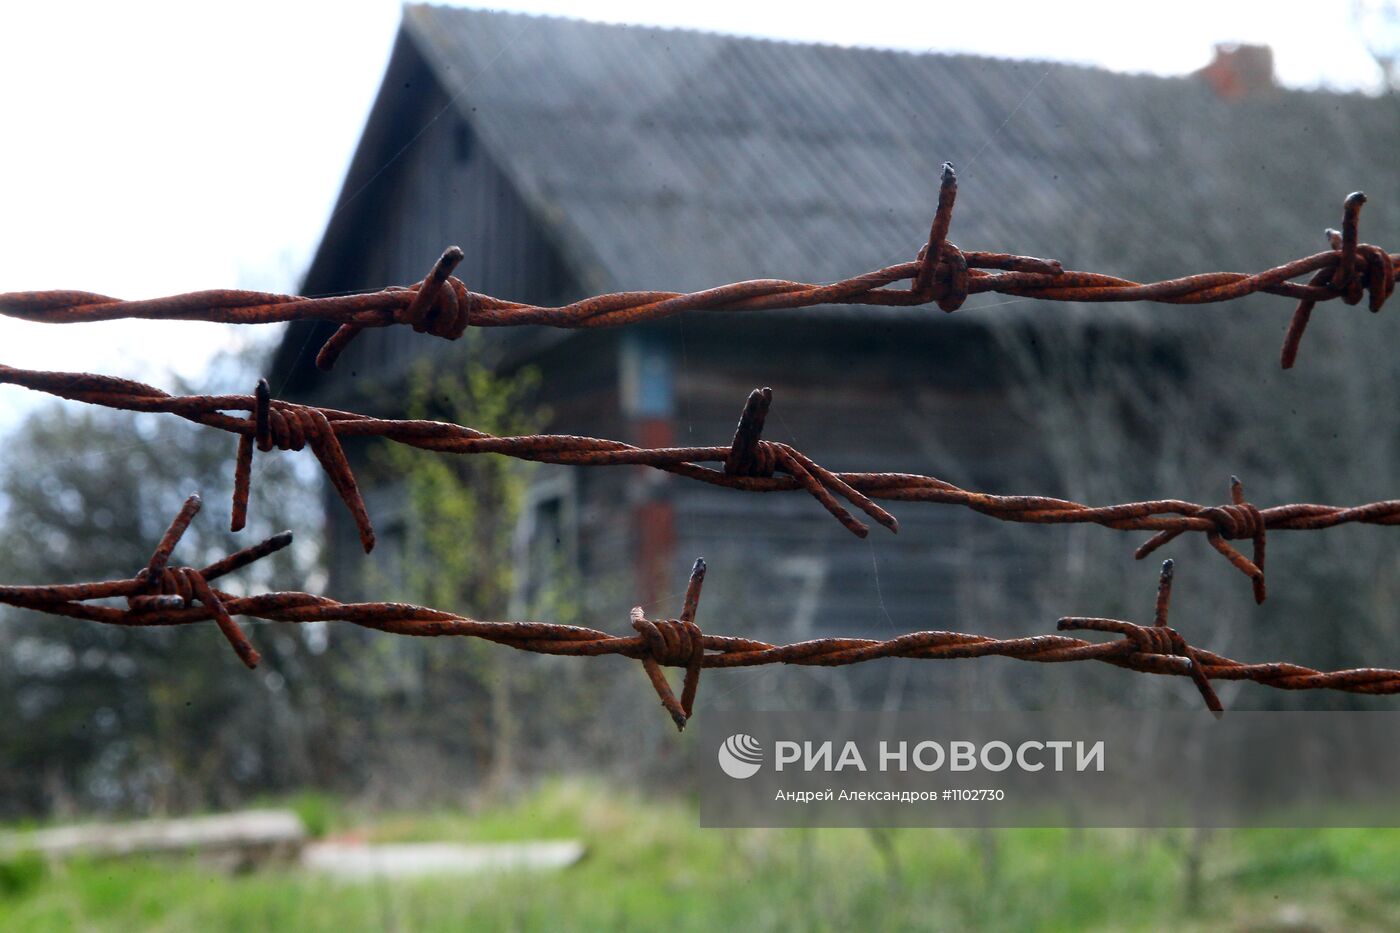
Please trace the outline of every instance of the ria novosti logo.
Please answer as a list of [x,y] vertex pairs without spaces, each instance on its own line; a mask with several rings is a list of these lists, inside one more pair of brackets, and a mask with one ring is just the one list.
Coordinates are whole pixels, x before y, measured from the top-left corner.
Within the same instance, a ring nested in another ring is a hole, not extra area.
[[735,779],[747,779],[757,773],[762,764],[763,752],[761,744],[751,735],[740,733],[729,736],[719,747],[718,756],[719,765],[726,775]]
[[[938,741],[926,740],[917,742],[880,740],[876,749],[861,750],[860,743],[851,739],[839,744],[834,740],[812,741],[779,740],[774,744],[773,772],[838,773],[848,771],[907,772],[913,770],[924,772],[960,772],[981,771],[997,773],[1013,769],[1026,772],[1105,771],[1106,740],[1027,740],[1015,745],[999,739],[980,743],[967,740]],[[722,742],[718,751],[718,761],[725,775],[741,780],[755,776],[764,763],[763,744],[747,733],[734,733]]]

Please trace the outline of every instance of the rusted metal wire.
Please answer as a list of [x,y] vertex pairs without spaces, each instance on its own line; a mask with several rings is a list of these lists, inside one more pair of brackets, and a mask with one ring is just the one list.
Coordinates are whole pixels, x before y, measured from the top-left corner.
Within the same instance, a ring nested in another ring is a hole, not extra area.
[[[868,535],[868,526],[850,513],[843,500],[890,530],[898,531],[897,519],[873,500],[919,501],[962,506],[1004,521],[1037,524],[1096,524],[1117,530],[1154,532],[1134,553],[1141,560],[1184,532],[1200,532],[1229,563],[1251,580],[1257,602],[1264,601],[1266,533],[1272,530],[1318,530],[1348,523],[1400,525],[1400,499],[1347,507],[1306,503],[1259,508],[1246,500],[1240,480],[1231,477],[1231,502],[1210,507],[1171,498],[1097,507],[1047,496],[1001,495],[966,490],[938,478],[918,474],[830,471],[790,445],[760,439],[772,396],[771,389],[757,389],[749,396],[730,446],[641,449],[618,441],[568,435],[500,437],[458,425],[434,421],[377,419],[353,413],[273,400],[264,380],[250,396],[173,396],[136,381],[90,374],[31,371],[0,365],[0,381],[87,403],[131,411],[166,412],[238,435],[232,528],[242,529],[246,516],[254,445],[261,450],[311,448],[356,522],[365,552],[373,549],[374,531],[339,437],[376,436],[421,449],[458,454],[496,453],[528,461],[585,466],[637,464],[713,485],[754,492],[806,491],[857,536]],[[1247,540],[1253,545],[1248,558],[1229,542]],[[707,468],[704,463],[722,463],[722,469]]]
[[[166,531],[146,567],[129,580],[57,586],[0,586],[0,602],[40,611],[116,624],[143,625],[172,611],[195,611],[201,620],[214,620],[239,657],[250,669],[257,666],[261,657],[231,617],[242,614],[240,598],[211,588],[210,582],[288,546],[293,539],[290,531],[280,533],[253,546],[238,551],[202,569],[168,566],[171,554],[201,506],[200,496],[191,494]],[[128,609],[89,605],[88,600],[126,598]]]
[[[1358,219],[1366,197],[1358,191],[1346,198],[1341,231],[1327,230],[1330,249],[1253,274],[1227,272],[1207,273],[1145,284],[1104,274],[1063,270],[1059,261],[1001,253],[963,250],[948,240],[957,185],[952,165],[945,162],[930,235],[915,259],[823,286],[770,278],[744,281],[690,293],[638,291],[600,295],[559,307],[536,306],[475,293],[451,274],[464,255],[456,245],[445,250],[425,279],[408,287],[391,287],[372,293],[314,298],[238,290],[209,290],[133,302],[78,290],[0,293],[0,314],[41,322],[64,323],[131,318],[210,321],[250,324],[316,319],[341,325],[318,352],[317,365],[326,370],[363,329],[401,324],[448,339],[457,339],[470,327],[538,325],[566,328],[610,327],[658,319],[687,311],[755,311],[837,304],[916,306],[933,303],[946,312],[956,311],[970,295],[989,292],[1054,301],[1105,302],[1148,301],[1176,304],[1214,304],[1261,292],[1298,299],[1281,353],[1282,367],[1291,368],[1315,304],[1337,298],[1354,305],[1368,294],[1370,311],[1377,312],[1394,291],[1397,255],[1358,240]],[[1290,281],[1311,272],[1306,285]],[[888,287],[909,279],[909,288]]]
[[[278,592],[240,596],[215,589],[209,582],[286,547],[293,537],[287,531],[201,569],[168,566],[171,553],[200,506],[199,496],[190,496],[146,566],[132,579],[93,583],[40,586],[0,586],[0,603],[44,613],[114,625],[141,627],[177,626],[214,621],[246,666],[255,667],[260,657],[231,617],[238,616],[280,623],[343,622],[397,635],[475,637],[532,653],[577,656],[617,655],[640,661],[662,704],[680,730],[692,716],[702,669],[774,665],[843,666],[882,658],[965,659],[996,656],[1045,663],[1094,660],[1140,672],[1191,678],[1209,709],[1218,716],[1224,709],[1210,682],[1221,680],[1247,680],[1280,690],[1326,689],[1365,694],[1400,694],[1400,670],[1365,668],[1324,672],[1289,663],[1246,664],[1192,646],[1167,623],[1173,562],[1163,564],[1153,624],[1146,626],[1115,619],[1068,617],[1059,620],[1058,629],[1109,632],[1122,637],[1098,643],[1068,636],[1048,635],[1006,639],[949,631],[918,631],[890,639],[824,638],[780,646],[752,639],[702,633],[696,619],[706,566],[697,559],[678,619],[648,619],[640,606],[631,611],[632,636],[617,635],[596,629],[541,622],[481,621],[437,609],[391,602],[346,603],[303,592]],[[666,666],[684,669],[679,699],[663,672]],[[126,608],[91,602],[115,597],[127,599]]]

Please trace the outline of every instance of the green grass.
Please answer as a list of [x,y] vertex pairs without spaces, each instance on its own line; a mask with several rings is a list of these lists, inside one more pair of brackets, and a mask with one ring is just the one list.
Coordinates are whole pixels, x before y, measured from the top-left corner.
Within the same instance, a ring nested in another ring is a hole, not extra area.
[[511,930],[910,929],[942,930],[1393,929],[1400,927],[1400,832],[1352,830],[1220,832],[1205,847],[1200,902],[1193,910],[1185,905],[1183,832],[1012,830],[994,832],[906,830],[879,835],[859,830],[701,830],[694,809],[685,802],[650,800],[587,783],[552,784],[510,804],[480,809],[361,817],[332,800],[306,797],[295,800],[330,832],[351,832],[374,841],[582,838],[590,851],[582,863],[560,873],[356,885],[319,880],[283,866],[232,876],[188,859],[94,861],[38,866],[32,860],[0,865],[0,930],[201,931]]

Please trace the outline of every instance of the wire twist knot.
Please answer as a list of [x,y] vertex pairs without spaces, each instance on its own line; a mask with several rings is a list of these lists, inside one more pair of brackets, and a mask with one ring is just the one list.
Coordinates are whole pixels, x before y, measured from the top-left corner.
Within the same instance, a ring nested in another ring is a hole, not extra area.
[[[410,292],[412,296],[408,303],[392,313],[392,321],[411,325],[416,332],[428,333],[451,340],[461,337],[470,323],[471,294],[465,284],[450,274],[465,256],[459,246],[447,247],[425,279],[409,287],[391,286],[382,291],[389,292]],[[329,371],[342,352],[364,328],[363,324],[347,323],[341,325],[321,347],[316,358],[317,368]]]
[[451,340],[459,339],[468,328],[471,297],[470,289],[459,279],[450,275],[441,280],[432,275],[405,290],[413,292],[413,298],[409,304],[395,314],[395,322],[409,324],[415,332],[429,334]]
[[[1136,653],[1186,659],[1189,665],[1189,673],[1207,707],[1218,718],[1223,714],[1223,707],[1208,678],[1197,653],[1176,630],[1165,624],[1165,605],[1162,606],[1161,621],[1149,627],[1125,622],[1124,639]],[[1166,573],[1166,586],[1170,588],[1170,569]]]
[[144,594],[134,594],[127,597],[128,606],[135,611],[140,611],[188,608],[193,605],[203,584],[208,585],[197,569],[189,567],[167,567],[152,580],[147,568],[142,570],[135,579],[150,591]]
[[[1231,476],[1231,503],[1205,509],[1197,515],[1213,523],[1214,528],[1207,532],[1207,541],[1234,566],[1250,578],[1256,603],[1263,603],[1267,594],[1264,571],[1266,551],[1266,524],[1260,510],[1246,500],[1241,481],[1235,476]],[[1227,542],[1227,540],[1251,539],[1253,543],[1253,561],[1247,558]]]
[[199,495],[190,495],[166,532],[146,566],[137,574],[133,581],[141,591],[127,596],[129,609],[137,613],[191,608],[196,600],[207,608],[224,636],[247,667],[255,668],[262,658],[232,618],[220,594],[209,585],[207,576],[215,576],[283,547],[290,542],[290,534],[277,536],[208,568],[209,573],[190,567],[168,567],[172,551],[203,504]]
[[245,526],[251,483],[251,471],[254,445],[264,453],[275,449],[299,451],[309,445],[332,485],[352,514],[365,552],[371,552],[375,541],[374,531],[352,470],[324,409],[273,400],[266,379],[259,379],[251,405],[252,417],[241,429],[235,467],[231,530],[237,532]]
[[[680,618],[673,620],[648,620],[641,607],[635,607],[631,614],[632,627],[639,633],[642,642],[640,657],[646,672],[664,707],[671,716],[678,730],[683,730],[691,715],[704,657],[704,641],[702,632],[694,620],[706,569],[704,559],[697,559],[692,570]],[[686,668],[681,699],[677,699],[662,670],[662,666],[680,666]]]
[[1210,507],[1199,513],[1199,517],[1204,518],[1214,523],[1216,532],[1222,537],[1230,540],[1252,538],[1265,532],[1265,524],[1260,510],[1251,503],[1243,502]]
[[[1359,213],[1367,198],[1363,192],[1354,192],[1345,199],[1342,230],[1328,229],[1326,233],[1330,246],[1337,253],[1336,262],[1317,270],[1308,284],[1340,298],[1349,305],[1359,304],[1363,296],[1369,293],[1368,309],[1373,313],[1379,312],[1395,289],[1395,264],[1392,255],[1377,245],[1359,242]],[[1295,364],[1301,341],[1317,302],[1314,297],[1302,297],[1296,307],[1285,336],[1280,358],[1282,367],[1287,370]]]
[[1134,650],[1141,653],[1180,657],[1189,657],[1189,650],[1184,639],[1175,629],[1160,625],[1146,626],[1129,623],[1125,623],[1124,637]]
[[725,464],[725,471],[727,475],[766,478],[772,477],[780,465],[784,454],[783,448],[787,445],[759,439],[738,463],[728,459]]
[[643,617],[633,618],[633,628],[643,636],[649,656],[662,666],[687,666],[697,645],[703,647],[702,636],[698,626],[693,622],[684,622],[680,620],[649,620]]
[[1161,567],[1153,624],[1146,626],[1115,619],[1068,617],[1059,620],[1059,630],[1090,630],[1116,633],[1124,637],[1118,642],[1122,663],[1127,663],[1132,655],[1143,655],[1186,660],[1188,673],[1209,710],[1218,718],[1223,715],[1223,707],[1206,674],[1199,655],[1177,631],[1168,625],[1170,599],[1174,573],[1174,561],[1166,560]]
[[840,478],[788,444],[762,440],[761,435],[772,398],[772,388],[764,387],[752,391],[741,414],[731,447],[724,459],[724,474],[731,477],[771,478],[777,470],[783,470],[801,487],[812,495],[849,530],[861,537],[867,536],[869,529],[838,503],[833,493],[841,495],[890,530],[897,531],[898,523],[892,515]]
[[[1201,508],[1189,514],[1190,521],[1207,523],[1203,529],[1200,524],[1182,524],[1160,531],[1136,550],[1135,557],[1141,559],[1188,530],[1204,530],[1209,543],[1236,568],[1251,579],[1255,601],[1262,604],[1267,596],[1264,572],[1268,523],[1261,511],[1246,500],[1239,477],[1231,476],[1231,502],[1223,505]],[[1247,558],[1227,542],[1241,539],[1251,539],[1253,543],[1253,560]]]
[[920,249],[917,259],[921,267],[932,267],[926,282],[921,288],[916,280],[916,293],[923,302],[933,301],[942,310],[950,313],[960,308],[969,295],[970,276],[967,258],[955,244],[945,240],[939,246],[936,259],[930,263],[928,257],[930,252],[928,244]]
[[942,311],[951,312],[957,310],[968,297],[970,285],[969,265],[966,257],[956,245],[947,240],[957,189],[956,175],[951,163],[944,162],[942,171],[937,206],[928,241],[920,250],[917,256],[918,269],[909,290],[920,303],[935,302]]
[[258,449],[265,452],[275,449],[298,451],[304,449],[308,442],[315,444],[332,431],[326,416],[318,409],[282,402],[276,402],[267,407],[265,420],[258,419],[256,440]]

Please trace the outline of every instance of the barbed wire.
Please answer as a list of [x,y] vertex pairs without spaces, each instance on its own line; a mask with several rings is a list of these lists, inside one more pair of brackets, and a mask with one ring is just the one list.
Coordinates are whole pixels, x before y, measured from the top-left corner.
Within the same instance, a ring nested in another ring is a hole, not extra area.
[[[1244,663],[1190,645],[1168,622],[1174,563],[1164,561],[1151,625],[1105,618],[1064,617],[1057,629],[1104,632],[1122,636],[1114,641],[1095,642],[1059,634],[1002,639],[960,632],[919,631],[884,640],[836,637],[778,645],[752,639],[703,633],[696,620],[706,568],[703,558],[695,562],[678,619],[648,619],[640,606],[630,612],[632,636],[583,627],[543,622],[483,621],[436,609],[398,602],[345,603],[305,592],[276,592],[242,596],[216,589],[209,582],[290,545],[292,532],[285,532],[200,569],[169,566],[172,551],[202,504],[196,494],[185,502],[146,566],[131,579],[92,583],[40,586],[0,586],[0,603],[48,614],[129,627],[179,626],[214,621],[245,665],[255,667],[261,658],[232,616],[282,623],[343,622],[396,635],[474,637],[537,654],[596,657],[616,655],[640,661],[662,704],[680,730],[692,717],[702,669],[775,665],[842,666],[884,658],[941,660],[1001,657],[1041,663],[1097,661],[1143,673],[1190,677],[1209,710],[1219,717],[1224,710],[1211,681],[1244,680],[1283,690],[1325,689],[1362,694],[1400,694],[1400,669],[1362,668],[1325,672],[1292,663]],[[664,672],[666,666],[685,669],[679,698]],[[91,601],[125,597],[126,609]]]
[[[1345,198],[1341,231],[1327,230],[1330,249],[1253,274],[1227,272],[1205,273],[1145,284],[1105,274],[1064,270],[1058,261],[1003,253],[963,250],[948,240],[957,187],[953,165],[944,162],[935,214],[928,239],[914,259],[823,286],[771,278],[743,281],[694,292],[636,291],[600,295],[558,307],[536,306],[475,293],[451,273],[465,256],[459,247],[448,247],[423,280],[408,287],[392,286],[376,292],[315,298],[240,290],[206,290],[132,302],[81,290],[0,293],[0,314],[40,322],[67,323],[136,318],[253,324],[316,319],[341,325],[317,352],[316,365],[326,370],[363,329],[401,324],[454,341],[470,327],[539,325],[563,328],[609,327],[654,320],[688,311],[731,312],[805,308],[820,305],[920,306],[933,303],[946,312],[956,311],[970,295],[989,292],[1054,301],[1101,302],[1147,301],[1174,304],[1202,304],[1228,301],[1259,292],[1298,299],[1281,351],[1281,366],[1291,368],[1315,304],[1338,298],[1353,306],[1369,294],[1369,310],[1377,313],[1394,290],[1397,255],[1359,241],[1359,214],[1366,197],[1358,191]],[[1306,285],[1290,280],[1312,273]],[[909,288],[888,287],[909,279]]]
[[[1123,531],[1146,531],[1154,534],[1136,549],[1135,558],[1144,558],[1183,533],[1198,532],[1234,567],[1251,580],[1256,602],[1264,602],[1267,532],[1275,530],[1318,530],[1348,523],[1400,525],[1400,500],[1383,500],[1353,507],[1303,503],[1260,508],[1246,500],[1240,479],[1231,476],[1231,501],[1213,507],[1170,498],[1096,507],[1049,496],[1001,495],[968,490],[932,476],[904,473],[830,471],[788,444],[761,439],[772,398],[771,388],[755,389],[748,397],[730,446],[642,448],[617,441],[569,435],[533,435],[502,437],[446,422],[384,419],[272,399],[265,379],[251,396],[172,396],[152,386],[130,380],[93,374],[33,371],[0,365],[0,381],[72,400],[128,411],[169,413],[238,435],[231,527],[238,532],[246,522],[254,450],[311,448],[355,521],[364,551],[372,550],[375,539],[372,524],[339,437],[372,436],[426,450],[465,455],[494,453],[528,461],[580,466],[641,465],[708,484],[753,492],[806,491],[853,533],[864,538],[870,529],[839,501],[844,501],[892,531],[898,531],[898,520],[873,500],[918,501],[961,506],[1003,521],[1036,524],[1092,524]],[[1253,554],[1248,558],[1229,542],[1249,539]],[[722,463],[717,470],[702,463]],[[249,412],[239,418],[226,412]]]

